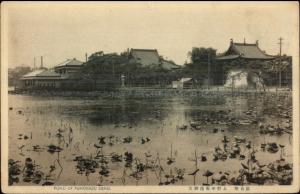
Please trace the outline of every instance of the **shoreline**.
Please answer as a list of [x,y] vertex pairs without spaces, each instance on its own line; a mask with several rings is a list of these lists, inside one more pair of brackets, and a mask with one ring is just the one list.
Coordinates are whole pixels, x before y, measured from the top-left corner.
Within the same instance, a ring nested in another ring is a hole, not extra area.
[[8,91],[8,94],[15,95],[45,96],[70,97],[109,97],[113,98],[128,97],[132,97],[153,98],[160,97],[183,96],[201,96],[210,95],[214,96],[219,95],[223,96],[224,95],[236,96],[255,95],[276,95],[280,96],[285,95],[292,95],[292,91],[284,90],[280,90],[276,91],[274,88],[268,89],[265,91],[260,90],[240,89],[236,89],[232,90],[227,88],[222,87],[217,87],[209,89],[207,88],[185,89],[161,88],[136,88],[138,87],[132,88],[122,88],[115,90],[108,91],[101,90],[103,91],[73,91],[51,90],[40,90],[24,91],[26,90],[20,91]]

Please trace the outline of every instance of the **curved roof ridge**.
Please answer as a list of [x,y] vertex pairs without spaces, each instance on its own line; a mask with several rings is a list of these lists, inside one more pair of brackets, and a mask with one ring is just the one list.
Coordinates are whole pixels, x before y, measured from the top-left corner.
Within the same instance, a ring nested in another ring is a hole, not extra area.
[[275,57],[277,56],[273,55],[267,54],[264,50],[260,50],[262,49],[257,45],[258,50],[265,54],[266,56]]
[[233,45],[247,46],[257,46],[257,47],[259,46],[255,43],[233,43]]
[[264,51],[260,49],[258,43],[237,43],[231,42],[230,46],[229,47],[226,52],[223,53],[218,55],[217,59],[221,60],[234,59],[240,57],[247,59],[261,59],[265,60],[270,59],[274,59],[272,58],[276,57],[268,54]]

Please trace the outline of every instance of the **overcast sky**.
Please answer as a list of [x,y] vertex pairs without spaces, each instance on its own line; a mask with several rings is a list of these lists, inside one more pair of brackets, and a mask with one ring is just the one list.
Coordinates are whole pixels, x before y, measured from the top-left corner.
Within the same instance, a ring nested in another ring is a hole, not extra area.
[[33,66],[33,57],[37,58],[37,64],[40,64],[40,56],[44,56],[44,64],[48,67],[52,67],[69,58],[75,58],[85,61],[85,53],[91,54],[96,51],[113,52],[121,52],[129,48],[158,49],[159,53],[166,58],[174,61],[179,64],[183,64],[188,59],[187,54],[193,47],[211,47],[216,48],[218,52],[223,52],[228,48],[230,39],[233,38],[235,42],[243,42],[245,37],[247,43],[254,43],[257,39],[261,48],[269,54],[275,54],[279,53],[278,38],[284,37],[283,52],[292,55],[297,54],[298,37],[298,8],[296,2],[291,3],[278,2],[262,3],[258,2],[246,3],[237,3],[169,2],[103,2],[75,3],[43,2],[35,3],[29,2],[7,3],[2,7],[6,8],[5,27],[7,31],[8,63],[11,68],[21,64]]

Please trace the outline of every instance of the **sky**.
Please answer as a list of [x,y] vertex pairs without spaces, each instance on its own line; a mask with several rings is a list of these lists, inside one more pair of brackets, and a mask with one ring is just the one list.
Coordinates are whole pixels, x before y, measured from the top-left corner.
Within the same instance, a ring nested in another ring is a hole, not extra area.
[[40,55],[44,58],[44,66],[52,67],[67,59],[74,58],[85,61],[85,53],[89,55],[98,51],[102,51],[106,53],[115,52],[120,53],[128,48],[157,49],[160,55],[181,65],[186,61],[189,61],[187,53],[194,47],[214,47],[220,54],[228,48],[231,37],[236,42],[241,42],[254,43],[258,39],[260,48],[269,54],[274,55],[279,53],[279,37],[283,38],[283,53],[294,56],[298,54],[299,15],[297,2],[190,2],[68,2],[5,2],[2,6],[3,11],[2,24],[4,30],[3,37],[6,41],[3,48],[7,50],[7,62],[9,67],[15,67],[23,64],[33,67],[35,56],[37,65],[40,65]]

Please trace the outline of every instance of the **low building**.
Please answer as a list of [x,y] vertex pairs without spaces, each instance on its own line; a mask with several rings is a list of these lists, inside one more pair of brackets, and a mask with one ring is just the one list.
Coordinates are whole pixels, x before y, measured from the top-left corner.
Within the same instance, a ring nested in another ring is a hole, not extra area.
[[172,88],[176,89],[191,88],[192,88],[193,84],[193,79],[191,78],[181,78],[181,79],[177,81],[173,81],[172,84]]
[[74,58],[75,59],[69,59],[51,69],[46,70],[44,68],[36,70],[25,75],[20,79],[20,83],[18,85],[18,89],[25,90],[30,90],[37,89],[35,90],[44,89],[58,89],[65,85],[64,82],[66,82],[70,79],[74,80],[73,79],[73,75],[77,73],[82,66],[84,62],[79,61]]
[[268,54],[259,47],[259,44],[257,40],[256,43],[246,43],[245,39],[243,43],[237,43],[232,40],[231,38],[229,47],[224,53],[216,55],[216,66],[215,66],[218,70],[215,75],[213,80],[215,84],[221,85],[225,84],[228,72],[229,74],[230,72],[228,71],[236,71],[245,70],[249,67],[248,66],[247,64],[254,63],[259,63],[263,62],[265,63],[272,62],[278,58],[278,56],[275,56]]
[[18,89],[56,89],[60,87],[61,81],[63,79],[60,74],[57,73],[50,69],[51,70],[47,70],[39,69],[41,70],[36,70],[25,75],[20,79],[20,83],[18,87]]

